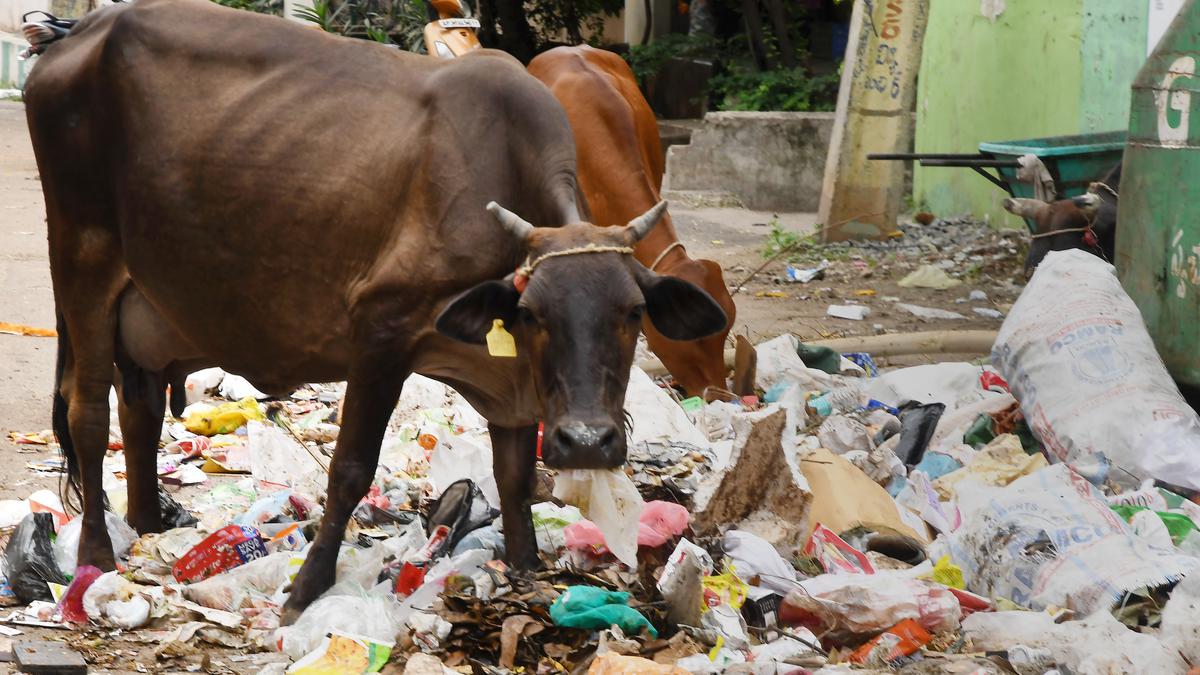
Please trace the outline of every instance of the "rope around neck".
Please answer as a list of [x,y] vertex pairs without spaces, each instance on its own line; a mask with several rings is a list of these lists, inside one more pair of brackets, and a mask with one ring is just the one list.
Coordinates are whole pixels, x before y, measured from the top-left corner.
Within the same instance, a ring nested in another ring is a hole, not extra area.
[[1042,233],[1033,234],[1029,235],[1031,240],[1064,234],[1073,233],[1086,232],[1092,229],[1091,224],[1085,227],[1065,229]]
[[541,263],[548,259],[564,256],[597,253],[618,253],[624,255],[633,255],[633,248],[618,246],[600,246],[592,243],[585,246],[566,249],[543,254],[531,262],[527,262],[519,271],[519,274],[528,278]]
[[678,248],[682,250],[684,249],[682,242],[676,241],[669,246],[660,253],[649,267],[649,271],[655,271],[657,267],[663,260],[673,249]]

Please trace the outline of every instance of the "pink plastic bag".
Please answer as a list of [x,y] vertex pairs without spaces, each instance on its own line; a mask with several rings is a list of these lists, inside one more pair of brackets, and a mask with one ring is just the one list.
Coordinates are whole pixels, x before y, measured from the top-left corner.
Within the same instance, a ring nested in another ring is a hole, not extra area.
[[688,526],[690,515],[686,508],[678,504],[662,501],[652,501],[646,503],[639,518],[638,546],[656,547],[664,545],[683,533]]
[[76,624],[88,624],[89,617],[83,606],[83,597],[85,592],[102,573],[99,568],[92,566],[81,566],[76,571],[76,575],[68,587],[59,604],[59,609],[64,622]]
[[[686,508],[678,504],[661,501],[646,502],[639,518],[638,546],[656,547],[664,545],[683,533],[687,527],[690,515]],[[608,552],[603,534],[595,524],[585,519],[569,525],[563,530],[567,547],[573,549],[600,555]]]

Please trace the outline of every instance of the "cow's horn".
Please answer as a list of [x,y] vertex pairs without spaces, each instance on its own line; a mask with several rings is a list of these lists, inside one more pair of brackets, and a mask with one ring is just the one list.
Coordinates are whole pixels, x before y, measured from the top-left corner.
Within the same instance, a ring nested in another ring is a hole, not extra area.
[[658,203],[642,215],[630,221],[627,227],[631,228],[635,240],[640,240],[646,236],[658,223],[662,218],[666,211],[667,207],[667,201],[663,200]]
[[1009,212],[1022,217],[1034,217],[1038,210],[1047,205],[1044,201],[1036,199],[1024,198],[1006,198],[1003,203],[1003,207]]
[[1088,193],[1072,198],[1073,204],[1078,208],[1089,218],[1093,217],[1097,212],[1102,200],[1099,195],[1092,193]]
[[518,238],[523,240],[533,231],[534,226],[514,213],[502,207],[497,203],[493,201],[488,203],[486,208],[504,228],[508,230]]

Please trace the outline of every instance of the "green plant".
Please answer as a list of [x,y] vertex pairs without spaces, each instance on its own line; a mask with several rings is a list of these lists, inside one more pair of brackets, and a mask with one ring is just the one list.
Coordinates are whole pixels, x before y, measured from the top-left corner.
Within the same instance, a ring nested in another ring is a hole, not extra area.
[[769,222],[770,229],[764,240],[762,254],[763,258],[771,258],[786,249],[798,249],[803,238],[797,233],[782,226],[776,217]]
[[296,17],[315,24],[325,31],[350,37],[371,40],[381,44],[395,44],[410,51],[423,52],[423,29],[428,21],[422,0],[314,0],[313,7],[298,8],[295,12]]
[[216,3],[225,6],[260,13],[283,16],[283,0],[212,0]]
[[624,0],[532,0],[525,3],[525,10],[531,25],[537,27],[541,34],[539,38],[542,43],[553,42],[564,36],[569,44],[579,44],[583,42],[582,34],[585,29],[594,34],[602,33],[605,16],[617,16],[625,6]]
[[669,34],[643,45],[633,45],[625,56],[640,85],[645,86],[648,79],[654,77],[668,60],[675,58],[717,58],[724,49],[724,44],[712,36],[701,35]]
[[837,92],[840,79],[836,74],[821,76],[810,76],[801,68],[760,72],[743,69],[734,69],[713,78],[710,83],[710,92],[716,97],[718,108],[722,110],[751,111],[777,110],[782,111],[827,111],[835,109]]

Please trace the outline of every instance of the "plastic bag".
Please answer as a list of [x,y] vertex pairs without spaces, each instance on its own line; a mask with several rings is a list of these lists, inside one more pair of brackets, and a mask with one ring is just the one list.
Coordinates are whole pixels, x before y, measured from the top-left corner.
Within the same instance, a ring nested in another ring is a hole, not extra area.
[[723,540],[723,548],[741,578],[751,581],[758,579],[757,585],[784,594],[797,587],[796,570],[777,551],[772,545],[765,540],[751,533],[737,530],[730,530],[725,533]]
[[819,634],[826,630],[857,635],[878,633],[905,619],[913,619],[930,632],[940,632],[957,628],[961,612],[959,601],[951,591],[939,585],[913,578],[904,573],[881,571],[874,574],[835,575],[825,574],[800,582],[801,588],[788,593],[781,607],[780,619],[786,623],[799,623]]
[[172,567],[172,573],[176,580],[187,583],[199,581],[234,568],[256,559],[268,556],[265,543],[257,529],[247,526],[229,525],[216,531],[179,558]]
[[493,470],[493,457],[491,448],[484,439],[474,439],[459,435],[455,435],[443,429],[437,429],[438,443],[430,459],[429,477],[435,488],[434,494],[439,496],[454,484],[464,479],[470,479],[486,497],[489,504],[494,507],[499,507],[499,494]]
[[139,592],[138,586],[128,581],[114,571],[99,576],[84,592],[82,601],[83,607],[88,617],[97,622],[104,620],[114,626],[128,630],[139,628],[149,622],[150,604]]
[[582,520],[582,515],[577,507],[573,506],[560,507],[550,502],[541,502],[530,506],[535,535],[539,550],[546,553],[555,554],[566,545],[565,528],[571,524]]
[[[82,516],[78,516],[62,527],[54,544],[55,559],[60,570],[74,574],[83,520]],[[122,518],[111,512],[105,510],[105,520],[112,546],[114,558],[119,561],[125,558],[134,542],[138,540],[138,535]]]
[[64,622],[78,624],[87,624],[89,616],[83,604],[85,591],[103,574],[100,569],[90,565],[79,568],[59,603],[58,608]]
[[612,625],[618,625],[626,634],[635,635],[641,633],[644,628],[653,637],[657,637],[657,631],[642,614],[627,605],[630,595],[626,592],[614,592],[591,586],[571,586],[554,601],[550,608],[550,615],[555,624],[560,626],[593,630],[605,629]]
[[594,522],[603,534],[606,545],[618,560],[631,567],[637,567],[637,548],[638,524],[643,502],[636,487],[622,469],[607,470],[563,470],[555,479],[554,496],[562,501],[577,506],[585,517]]
[[707,437],[692,421],[684,410],[673,400],[643,371],[635,366],[631,369],[625,398],[624,407],[632,422],[627,444],[631,448],[642,443],[682,442],[703,447],[707,445]]
[[266,419],[256,400],[252,396],[237,402],[224,403],[217,406],[202,404],[190,406],[184,420],[185,429],[193,433],[208,436],[232,433],[249,421]]
[[197,519],[160,486],[158,492],[158,498],[163,528],[167,530],[184,527],[192,527],[199,523]]
[[1139,539],[1112,509],[1092,485],[1062,464],[1045,468],[999,489],[978,485],[959,491],[959,504],[964,524],[945,538],[945,549],[962,569],[967,589],[982,596],[1006,598],[1020,605],[1040,610],[1049,605],[1068,606],[1083,615],[1108,608],[1129,590],[1145,587],[1151,588],[1175,581],[1200,565],[1200,560],[1169,550],[1151,547]]
[[37,600],[52,602],[53,598],[47,582],[67,585],[69,581],[56,562],[52,539],[54,531],[54,515],[44,512],[30,514],[23,519],[11,536],[5,551],[5,556],[8,579],[14,593],[23,604]]
[[444,547],[451,550],[469,533],[490,523],[500,514],[491,506],[483,492],[470,478],[459,480],[449,485],[429,510],[425,532],[430,535],[440,524],[449,527],[449,533]]
[[1009,382],[1036,437],[1057,460],[1072,463],[1087,455],[1102,454],[1130,475],[1124,482],[1133,486],[1148,477],[1200,491],[1200,418],[1185,402],[1161,360],[1136,306],[1121,286],[1111,265],[1081,250],[1050,252],[1034,274],[999,331],[991,358]]
[[269,597],[287,582],[293,556],[291,552],[281,551],[253,561],[229,571],[186,586],[183,590],[185,597],[203,606],[231,612],[236,612],[250,605],[250,600],[256,596]]
[[645,503],[639,518],[638,541],[638,546],[659,547],[681,535],[687,529],[690,515],[687,509],[679,504],[657,500]]
[[665,564],[656,586],[668,604],[668,620],[675,624],[697,625],[705,607],[703,578],[714,570],[714,562],[706,551],[685,538],[680,540]]
[[1193,575],[1184,580],[1173,589],[1170,597],[1163,611],[1160,635],[1163,644],[1175,653],[1179,653],[1191,663],[1200,662],[1200,599],[1200,575]]
[[[1064,671],[1084,675],[1107,675],[1111,673],[1185,673],[1189,668],[1178,654],[1154,636],[1130,630],[1107,612],[1099,612],[1080,621],[1055,622],[1054,618],[1046,612],[1002,611],[974,613],[965,619],[962,627],[964,637],[969,638],[975,649],[981,651],[1006,650],[1016,645],[1049,649],[1057,662],[1065,667]],[[1164,628],[1167,619],[1164,611]]]
[[328,478],[326,471],[306,449],[276,426],[251,420],[247,425],[247,442],[250,453],[250,473],[256,481],[288,486],[309,495],[315,496],[324,495]]
[[360,636],[387,644],[394,644],[395,637],[404,627],[406,617],[399,602],[390,594],[374,594],[362,591],[354,595],[336,595],[327,593],[311,604],[294,624],[281,629],[282,651],[292,658],[298,660],[319,647],[327,634],[336,629],[338,633]]
[[931,440],[941,417],[946,408],[945,404],[938,403],[908,406],[902,409],[899,416],[902,426],[898,445],[893,448],[896,455],[905,465],[911,467],[920,463]]

